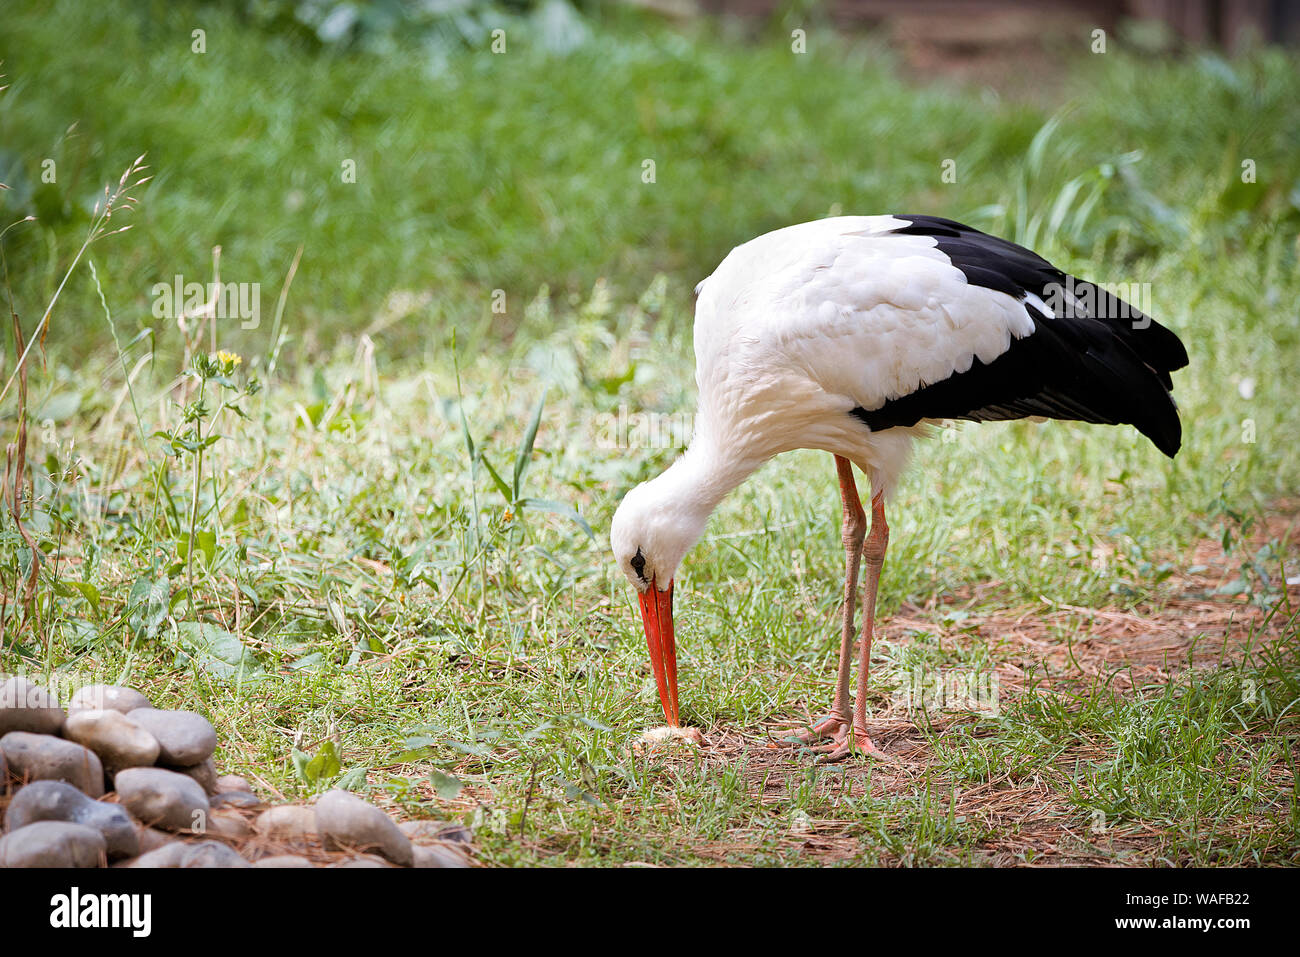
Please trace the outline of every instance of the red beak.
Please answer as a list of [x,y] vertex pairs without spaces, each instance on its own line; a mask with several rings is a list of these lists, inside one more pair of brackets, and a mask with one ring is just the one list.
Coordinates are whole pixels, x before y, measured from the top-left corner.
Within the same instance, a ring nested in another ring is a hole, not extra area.
[[672,607],[673,581],[669,581],[666,590],[660,591],[652,579],[650,587],[639,595],[640,608],[651,662],[655,675],[661,701],[668,726],[679,727],[676,655]]

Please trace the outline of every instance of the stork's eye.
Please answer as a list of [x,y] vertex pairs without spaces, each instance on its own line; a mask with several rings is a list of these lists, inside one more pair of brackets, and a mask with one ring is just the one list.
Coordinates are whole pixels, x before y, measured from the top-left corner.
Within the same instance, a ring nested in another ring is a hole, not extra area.
[[630,561],[632,568],[643,581],[647,580],[644,574],[644,570],[646,561],[639,547],[636,553]]

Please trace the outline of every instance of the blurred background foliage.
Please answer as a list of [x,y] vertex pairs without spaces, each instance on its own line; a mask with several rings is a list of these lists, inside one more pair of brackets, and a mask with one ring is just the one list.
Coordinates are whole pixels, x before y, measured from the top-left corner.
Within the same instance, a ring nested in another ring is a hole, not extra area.
[[[1040,79],[1050,97],[1009,97],[999,87],[914,76],[880,35],[829,29],[816,4],[786,4],[761,21],[671,16],[625,5],[544,0],[332,3],[317,0],[83,1],[9,5],[0,48],[9,85],[0,100],[0,212],[5,224],[34,215],[4,239],[16,306],[30,329],[80,244],[97,196],[141,152],[154,173],[133,230],[94,250],[104,294],[129,336],[144,329],[162,353],[178,346],[176,330],[151,315],[150,287],[159,282],[208,280],[219,245],[223,280],[262,283],[264,311],[303,249],[286,316],[288,354],[309,357],[367,332],[418,362],[457,323],[514,335],[539,288],[579,303],[599,280],[636,297],[661,273],[682,301],[734,244],[771,228],[840,212],[920,211],[963,219],[1074,263],[1109,262],[1107,281],[1130,281],[1134,260],[1177,245],[1191,256],[1212,257],[1262,231],[1294,231],[1300,220],[1300,86],[1294,54],[1266,48],[1232,60],[1212,51],[1175,54],[1115,39],[1105,56],[1091,56],[1081,35],[1078,55]],[[82,273],[69,282],[47,344],[73,359],[108,341],[99,292]],[[269,322],[255,329],[223,328],[224,345],[248,354],[268,350]],[[792,53],[792,23],[809,23],[805,54]],[[1241,182],[1244,157],[1258,170],[1256,183]],[[505,52],[492,53],[492,30],[505,30]],[[356,183],[343,182],[342,166],[355,162]],[[193,52],[195,30],[203,30],[204,53]]]
[[588,39],[586,19],[598,11],[598,0],[499,0],[492,2],[477,0],[358,0],[349,3],[332,0],[208,0],[211,6],[229,9],[243,22],[267,31],[296,34],[319,42],[322,47],[339,50],[358,49],[381,54],[413,46],[423,47],[428,54],[436,57],[457,50],[478,48],[491,30],[509,28],[525,34],[551,52],[566,53]]

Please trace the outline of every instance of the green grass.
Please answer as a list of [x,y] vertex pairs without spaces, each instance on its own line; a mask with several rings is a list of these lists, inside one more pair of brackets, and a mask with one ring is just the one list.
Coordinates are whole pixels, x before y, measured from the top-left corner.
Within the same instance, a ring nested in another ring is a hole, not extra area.
[[[510,311],[497,325],[511,330],[539,286],[582,296],[602,276],[633,296],[664,270],[681,297],[741,238],[833,211],[918,210],[951,214],[1089,262],[1108,261],[1111,281],[1129,281],[1132,257],[1177,243],[1193,261],[1212,255],[1221,235],[1243,236],[1259,216],[1295,223],[1288,195],[1296,185],[1293,61],[1273,53],[1244,64],[1147,62],[1117,54],[1082,61],[1054,133],[1024,159],[1047,115],[988,95],[905,87],[889,54],[877,45],[814,34],[803,56],[778,39],[745,48],[710,41],[708,25],[672,30],[611,29],[567,57],[550,56],[523,34],[505,55],[469,51],[436,72],[421,53],[308,55],[300,40],[244,29],[217,4],[25,4],[7,13],[0,51],[11,86],[0,103],[5,210],[39,214],[43,225],[10,234],[10,254],[38,260],[17,278],[17,293],[46,302],[101,186],[144,151],[155,172],[134,234],[122,237],[105,280],[110,298],[169,347],[175,332],[150,317],[149,288],[176,275],[206,279],[214,245],[222,246],[223,277],[278,288],[300,244],[304,249],[291,330],[308,357],[343,335],[378,331],[405,352],[442,346],[446,325],[491,321],[491,290],[505,290]],[[82,278],[54,333],[73,347],[103,343],[97,302]],[[393,290],[428,292],[431,300],[406,315],[387,315],[380,305]],[[1258,166],[1258,189],[1244,190],[1235,175],[1244,156]],[[242,348],[265,347],[266,327],[236,334]],[[206,29],[207,53],[190,52],[194,28]],[[1062,229],[1048,229],[1067,183],[1078,183],[1060,206]],[[1094,188],[1103,190],[1098,205],[1076,225]],[[342,182],[343,161],[356,161],[357,182]],[[956,161],[956,184],[941,180],[945,159]],[[655,183],[641,182],[645,159],[656,162]],[[55,161],[56,183],[41,181],[45,159]],[[63,50],[112,51],[71,61]]]
[[[27,412],[37,501],[23,523],[44,556],[30,613],[14,601],[32,555],[6,509],[0,527],[4,670],[28,670],[66,687],[94,678],[136,684],[162,704],[198,708],[219,725],[222,767],[299,798],[341,780],[423,815],[467,817],[490,863],[982,863],[1040,859],[1189,864],[1296,862],[1296,621],[1279,588],[1279,563],[1297,550],[1268,524],[1298,488],[1293,371],[1300,356],[1296,251],[1300,74],[1287,56],[1143,62],[1120,52],[1077,64],[1059,111],[995,101],[977,91],[906,87],[876,45],[821,36],[805,59],[774,42],[740,47],[696,26],[675,31],[610,21],[571,57],[550,57],[523,38],[507,57],[467,51],[433,77],[420,53],[327,55],[248,29],[211,6],[106,4],[10,13],[0,47],[11,88],[0,96],[3,223],[38,214],[3,238],[10,288],[29,336],[89,227],[88,201],[145,150],[153,173],[127,232],[95,242],[54,309],[46,363],[31,365]],[[950,214],[1028,242],[1089,278],[1151,284],[1151,311],[1185,338],[1193,364],[1175,377],[1186,445],[1171,463],[1130,430],[1057,423],[963,426],[923,446],[891,509],[891,543],[881,595],[888,637],[876,655],[872,710],[890,715],[913,667],[963,674],[1019,665],[1032,676],[1002,692],[1000,716],[919,717],[893,744],[914,754],[903,773],[862,763],[825,769],[761,746],[764,728],[826,707],[833,678],[842,555],[830,458],[809,451],[780,458],[724,504],[678,580],[682,716],[713,734],[712,757],[635,755],[626,745],[659,711],[630,590],[609,561],[604,534],[621,493],[672,460],[673,448],[607,447],[617,413],[691,409],[690,289],[732,245],[763,230],[840,209]],[[214,244],[225,280],[260,282],[267,318],[297,249],[305,248],[276,343],[269,330],[217,324],[216,346],[244,356],[227,390],[209,376],[201,416],[176,324],[150,317],[153,282],[209,278]],[[1128,612],[1203,639],[1196,669],[1174,651],[1160,675],[1106,665],[1098,678],[1082,646],[1101,626],[1061,606]],[[1223,665],[1211,667],[1220,638],[1185,604],[1193,598],[1241,611]],[[1201,596],[1194,547],[1208,538],[1224,544],[1223,594]],[[186,406],[216,440],[198,464],[186,447]],[[1006,623],[1019,615],[1044,625],[1039,645],[1026,645]],[[213,397],[240,395],[251,375],[262,389],[219,413]],[[203,22],[210,52],[190,54],[189,31]],[[359,182],[340,183],[339,161],[357,158]],[[57,160],[58,183],[40,185],[42,158]],[[1259,182],[1240,183],[1240,159],[1255,159]],[[642,158],[657,158],[657,183],[640,183]],[[491,290],[506,290],[507,313],[491,313]],[[958,183],[939,179],[947,157],[957,158]],[[70,63],[68,49],[112,51]],[[1245,619],[1277,605],[1268,627]],[[534,444],[525,435],[544,398]],[[901,611],[925,627],[889,624]]]

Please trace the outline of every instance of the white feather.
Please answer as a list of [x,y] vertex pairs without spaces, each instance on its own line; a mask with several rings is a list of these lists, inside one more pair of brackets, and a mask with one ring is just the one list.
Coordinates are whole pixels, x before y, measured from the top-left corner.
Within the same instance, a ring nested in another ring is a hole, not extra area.
[[1004,293],[968,284],[965,276],[938,248],[934,237],[891,233],[910,224],[890,216],[835,217],[775,230],[735,248],[697,289],[694,335],[698,405],[695,434],[688,452],[662,476],[633,490],[617,512],[610,536],[625,570],[634,548],[652,542],[661,586],[702,532],[708,515],[724,496],[772,456],[797,448],[815,448],[848,458],[869,474],[873,492],[889,493],[906,465],[913,441],[925,424],[873,433],[849,411],[857,407],[872,411],[895,399],[969,369],[976,357],[988,364],[1035,328],[1023,302]]
[[704,284],[696,309],[695,336],[700,435],[721,444],[744,443],[746,454],[762,458],[796,447],[812,447],[847,456],[891,485],[897,471],[890,459],[907,453],[893,435],[867,433],[859,422],[845,415],[853,407],[876,410],[889,401],[969,369],[976,357],[987,364],[1007,350],[1012,339],[1032,333],[1034,326],[1021,301],[1003,293],[971,285],[930,237],[889,233],[908,224],[888,216],[835,218],[797,225],[766,234],[733,250]]

